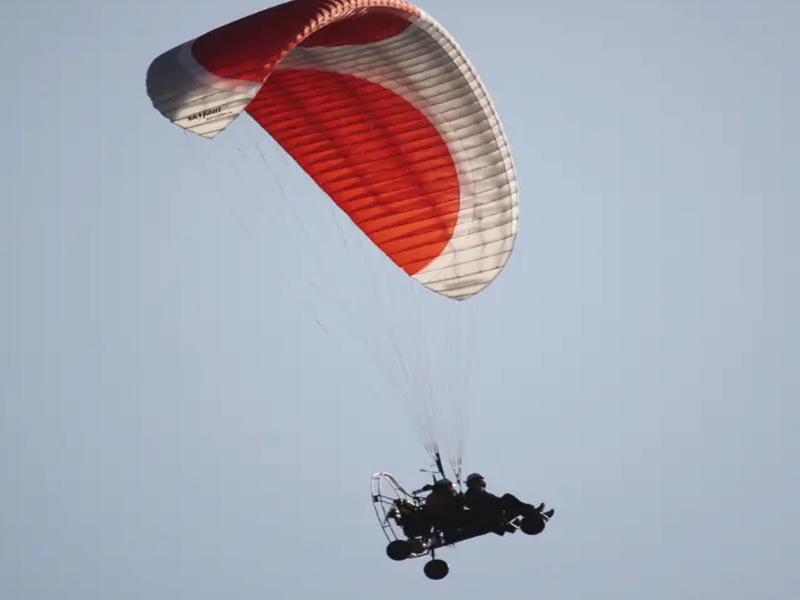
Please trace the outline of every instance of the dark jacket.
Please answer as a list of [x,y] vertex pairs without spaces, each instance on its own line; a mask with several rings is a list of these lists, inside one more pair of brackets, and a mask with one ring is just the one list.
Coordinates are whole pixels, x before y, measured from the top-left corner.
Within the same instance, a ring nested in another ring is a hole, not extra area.
[[466,507],[475,512],[483,515],[496,514],[502,514],[502,508],[501,499],[497,496],[483,489],[478,489],[468,488],[464,495],[464,503]]

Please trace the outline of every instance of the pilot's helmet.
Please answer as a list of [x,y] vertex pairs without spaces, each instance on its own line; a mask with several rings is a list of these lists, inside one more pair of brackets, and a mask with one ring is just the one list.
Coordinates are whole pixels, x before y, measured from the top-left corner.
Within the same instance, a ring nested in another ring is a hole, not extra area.
[[471,487],[477,485],[485,488],[485,478],[481,474],[477,473],[471,473],[466,479],[467,486]]

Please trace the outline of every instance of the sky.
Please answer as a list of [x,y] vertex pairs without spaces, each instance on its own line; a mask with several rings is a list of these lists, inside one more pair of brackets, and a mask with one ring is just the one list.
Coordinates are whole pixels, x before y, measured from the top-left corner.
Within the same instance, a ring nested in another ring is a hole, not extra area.
[[[419,5],[452,33],[482,76],[508,134],[520,181],[520,227],[514,254],[499,279],[469,302],[453,304],[414,285],[363,240],[308,177],[253,123],[241,118],[212,142],[183,132],[154,111],[143,87],[146,68],[159,53],[211,29],[269,6],[263,0],[127,2],[0,0],[0,120],[0,598],[15,600],[110,598],[137,600],[376,597],[391,600],[432,592],[448,598],[637,599],[791,599],[799,597],[800,501],[800,340],[800,168],[798,3],[788,0],[623,0],[555,2],[420,0]],[[368,485],[374,471],[389,470],[410,487],[424,484],[428,459],[391,376],[393,344],[413,356],[415,389],[435,388],[439,402],[464,401],[464,469],[484,473],[490,488],[553,506],[557,515],[540,536],[485,537],[443,552],[452,573],[439,583],[424,578],[421,561],[391,562],[370,503]]]

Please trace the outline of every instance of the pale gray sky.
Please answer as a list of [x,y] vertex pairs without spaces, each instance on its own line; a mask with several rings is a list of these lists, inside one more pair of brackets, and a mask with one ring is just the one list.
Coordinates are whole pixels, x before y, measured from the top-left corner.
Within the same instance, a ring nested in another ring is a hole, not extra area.
[[[559,512],[543,536],[480,539],[446,552],[452,574],[438,584],[424,579],[420,563],[389,562],[368,498],[369,476],[385,468],[415,486],[426,457],[375,364],[387,344],[373,284],[409,291],[403,280],[330,211],[328,199],[252,124],[242,119],[212,142],[187,135],[154,111],[143,88],[147,65],[161,51],[266,6],[264,0],[128,2],[0,0],[0,119],[0,598],[6,600],[290,598],[376,596],[389,600],[432,592],[465,600],[496,594],[509,599],[793,599],[800,596],[799,456],[800,213],[798,43],[800,5],[790,0],[494,2],[431,0],[419,4],[451,32],[479,70],[506,126],[520,177],[521,222],[516,251],[503,275],[470,305],[443,304],[420,288],[409,292],[414,308],[390,297],[386,306],[443,319],[475,327],[455,356],[476,361],[466,443],[466,469],[484,472],[492,488],[551,503]],[[427,328],[394,322],[394,337],[405,349],[416,347]],[[440,388],[458,365],[433,356]],[[362,344],[379,336],[375,353]]]

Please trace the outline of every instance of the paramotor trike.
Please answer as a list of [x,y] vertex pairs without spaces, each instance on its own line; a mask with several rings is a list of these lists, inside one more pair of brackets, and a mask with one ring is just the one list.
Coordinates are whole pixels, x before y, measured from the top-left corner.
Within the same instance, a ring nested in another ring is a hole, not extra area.
[[[445,546],[453,546],[468,539],[484,535],[493,531],[493,527],[480,525],[464,527],[458,530],[445,532],[433,524],[425,509],[425,498],[422,494],[431,489],[430,485],[411,492],[405,490],[389,472],[379,472],[372,476],[371,489],[373,506],[380,525],[387,540],[386,554],[393,560],[400,561],[408,559],[429,556],[430,560],[425,564],[424,571],[428,578],[436,580],[444,578],[449,573],[449,567],[446,562],[436,557],[436,551]],[[520,530],[529,535],[535,535],[541,533],[549,519],[544,515],[519,516],[504,524],[508,532]]]

